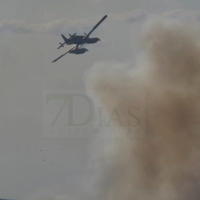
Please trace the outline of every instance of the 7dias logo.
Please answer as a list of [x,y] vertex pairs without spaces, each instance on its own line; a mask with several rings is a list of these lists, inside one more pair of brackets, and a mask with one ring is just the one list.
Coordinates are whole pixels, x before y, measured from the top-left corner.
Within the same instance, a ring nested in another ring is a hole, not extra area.
[[145,97],[144,92],[127,89],[128,90],[102,91],[104,90],[88,91],[92,94],[96,94],[97,98],[91,98],[85,90],[48,90],[44,91],[43,106],[43,136],[48,137],[91,137],[100,135],[101,136],[122,136],[127,135],[135,137],[144,137],[145,119]]

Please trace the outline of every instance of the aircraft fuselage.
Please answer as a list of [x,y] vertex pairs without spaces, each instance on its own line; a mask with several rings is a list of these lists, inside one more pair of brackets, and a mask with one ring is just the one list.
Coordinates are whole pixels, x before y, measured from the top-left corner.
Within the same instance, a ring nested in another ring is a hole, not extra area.
[[81,37],[83,36],[79,36],[77,37],[76,37],[69,39],[66,40],[65,38],[66,45],[67,43],[68,45],[75,44],[81,44],[79,45],[84,44],[89,44],[96,43],[101,40],[98,38],[87,38],[83,39],[84,37],[85,36]]

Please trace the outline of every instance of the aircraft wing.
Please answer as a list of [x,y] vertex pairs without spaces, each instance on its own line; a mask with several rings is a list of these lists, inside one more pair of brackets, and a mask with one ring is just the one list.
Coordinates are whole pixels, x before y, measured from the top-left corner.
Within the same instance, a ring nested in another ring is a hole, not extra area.
[[83,39],[88,38],[93,31],[107,18],[107,15],[105,15],[93,28]]
[[77,47],[77,45],[76,45],[75,45],[66,52],[51,62],[55,62],[64,56],[68,53],[70,53],[68,52]]

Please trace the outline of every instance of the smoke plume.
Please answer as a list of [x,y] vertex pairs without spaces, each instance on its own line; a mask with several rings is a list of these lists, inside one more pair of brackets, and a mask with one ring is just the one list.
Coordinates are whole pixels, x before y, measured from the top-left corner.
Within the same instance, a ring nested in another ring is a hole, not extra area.
[[[119,123],[123,123],[121,137],[104,137],[107,147],[110,147],[109,151],[102,157],[105,162],[102,181],[99,185],[102,189],[104,195],[102,199],[113,200],[184,200],[188,199],[193,200],[200,200],[200,122],[200,42],[200,31],[189,25],[181,25],[180,23],[162,22],[164,21],[152,24],[146,28],[144,33],[141,38],[143,51],[138,65],[132,69],[122,63],[99,63],[95,65],[90,73],[87,85],[97,100],[106,110],[108,116],[113,116],[113,109],[115,109],[115,113],[118,120],[112,120],[112,126],[117,130],[121,127]],[[127,123],[130,119],[130,109],[134,104],[139,106],[142,111],[139,127],[142,132],[136,133],[137,127],[135,126],[127,131],[131,125]],[[119,122],[119,117],[123,121]]]

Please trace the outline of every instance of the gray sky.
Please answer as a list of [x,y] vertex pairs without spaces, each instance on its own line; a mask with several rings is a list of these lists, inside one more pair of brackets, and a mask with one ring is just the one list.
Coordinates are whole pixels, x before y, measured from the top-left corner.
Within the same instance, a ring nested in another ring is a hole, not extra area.
[[[43,137],[43,95],[45,90],[84,90],[84,74],[97,62],[106,61],[125,62],[129,60],[134,60],[134,56],[137,51],[134,45],[138,34],[140,34],[140,28],[148,18],[155,14],[159,16],[167,13],[171,17],[185,17],[199,20],[200,16],[198,12],[200,5],[200,1],[194,0],[81,0],[0,0],[0,102],[0,159],[1,163],[0,172],[0,198],[26,198],[42,190],[49,190],[61,195],[66,195],[68,199],[75,200],[88,197],[89,178],[94,175],[89,167],[91,163],[91,148],[94,138],[90,137]],[[94,45],[88,45],[89,52],[83,55],[68,55],[52,65],[51,61],[68,49],[68,45],[63,49],[57,50],[58,43],[62,41],[60,34],[65,34],[68,38],[68,34],[88,32],[106,13],[108,17],[91,36],[98,36],[102,41]],[[96,140],[101,144],[101,139]]]

